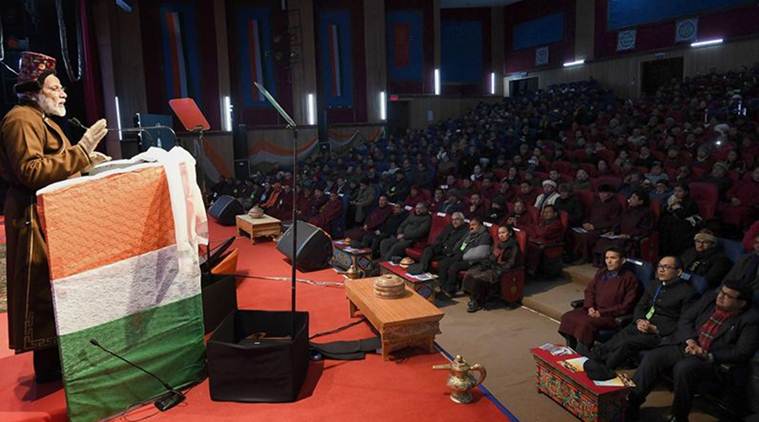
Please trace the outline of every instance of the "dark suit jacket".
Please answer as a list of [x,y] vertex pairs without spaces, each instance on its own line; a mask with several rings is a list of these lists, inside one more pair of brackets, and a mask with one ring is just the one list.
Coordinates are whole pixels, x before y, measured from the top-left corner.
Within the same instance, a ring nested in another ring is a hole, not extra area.
[[[677,329],[679,319],[684,313],[698,298],[698,294],[692,286],[684,280],[678,278],[664,285],[658,280],[652,281],[647,288],[635,308],[633,321],[644,318],[653,304],[655,313],[651,318],[651,322],[657,327],[659,335],[663,337],[670,335]],[[652,302],[656,297],[656,303]]]
[[[752,308],[727,320],[717,333],[711,344],[709,352],[713,354],[715,363],[746,363],[759,348],[759,313]],[[691,339],[698,340],[698,329],[710,318],[715,309],[717,290],[707,293],[681,316],[677,331],[672,337],[663,339],[662,344],[684,344],[686,340]]]

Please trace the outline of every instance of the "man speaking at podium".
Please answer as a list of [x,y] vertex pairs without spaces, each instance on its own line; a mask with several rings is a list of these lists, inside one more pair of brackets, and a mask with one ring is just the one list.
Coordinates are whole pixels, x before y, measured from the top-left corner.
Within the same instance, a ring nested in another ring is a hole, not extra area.
[[18,352],[34,350],[35,381],[39,383],[61,379],[60,362],[57,347],[46,246],[35,207],[36,191],[53,183],[77,176],[83,171],[110,158],[94,150],[107,132],[105,119],[101,119],[90,127],[76,145],[72,146],[60,127],[47,116],[63,117],[66,113],[65,103],[67,96],[55,72],[55,59],[39,53],[23,52],[20,59],[17,83],[14,87],[19,101],[6,115],[0,123],[0,174],[9,186],[4,209],[7,248],[8,310],[10,347]]

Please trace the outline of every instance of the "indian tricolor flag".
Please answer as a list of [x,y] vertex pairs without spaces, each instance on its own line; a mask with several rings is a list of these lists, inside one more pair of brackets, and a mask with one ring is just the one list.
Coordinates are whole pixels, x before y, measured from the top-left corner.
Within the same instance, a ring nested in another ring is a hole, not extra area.
[[154,162],[138,164],[93,176],[77,178],[54,184],[38,192],[37,202],[47,241],[53,299],[69,416],[72,421],[93,421],[109,417],[164,393],[164,388],[157,381],[92,345],[91,339],[158,375],[176,389],[201,380],[204,370],[204,352],[201,291],[198,258],[198,241],[203,242],[205,215],[195,180],[194,161],[181,147],[170,152],[150,150],[142,156]]

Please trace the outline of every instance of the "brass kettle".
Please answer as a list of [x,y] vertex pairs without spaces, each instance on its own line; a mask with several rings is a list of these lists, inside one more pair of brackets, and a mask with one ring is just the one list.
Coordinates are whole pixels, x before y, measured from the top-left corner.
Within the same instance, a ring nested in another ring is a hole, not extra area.
[[[456,403],[465,404],[472,402],[472,395],[470,390],[484,381],[487,375],[486,369],[478,363],[471,366],[465,361],[461,355],[457,355],[451,363],[442,365],[434,365],[433,369],[450,369],[450,377],[447,382],[447,385],[452,391],[450,398]],[[473,376],[471,372],[479,372],[479,377]]]

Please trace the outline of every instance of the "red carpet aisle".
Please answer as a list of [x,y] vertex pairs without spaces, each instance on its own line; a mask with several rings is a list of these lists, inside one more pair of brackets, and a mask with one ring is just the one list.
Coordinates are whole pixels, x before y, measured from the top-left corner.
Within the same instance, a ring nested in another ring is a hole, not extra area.
[[[209,397],[207,380],[187,392],[188,401],[164,414],[160,414],[150,405],[134,411],[121,420],[135,420],[147,417],[151,420],[211,421],[219,420],[332,421],[439,421],[508,420],[507,416],[479,392],[475,390],[475,403],[467,406],[457,405],[450,401],[446,387],[447,371],[432,371],[431,365],[446,362],[441,354],[417,354],[396,362],[385,362],[377,355],[372,354],[362,361],[326,361],[312,364],[299,401],[287,404],[247,404],[212,402]],[[65,405],[63,391],[59,390],[49,395],[34,386],[32,381],[31,354],[0,359],[0,420],[65,420]],[[310,286],[298,283],[298,309],[310,312],[311,334],[342,326],[352,321],[348,316],[348,305],[342,288]],[[238,239],[234,245],[240,249],[239,273],[268,276],[289,276],[289,266],[271,242],[251,246],[249,239]],[[239,308],[277,310],[289,309],[289,282],[252,279],[244,279],[238,289]],[[367,324],[360,324],[340,333],[320,338],[320,342],[368,337],[373,335]],[[343,279],[331,269],[298,276],[319,281],[338,281]],[[217,243],[234,234],[234,229],[212,225],[212,243]],[[42,398],[32,402],[34,396]]]

